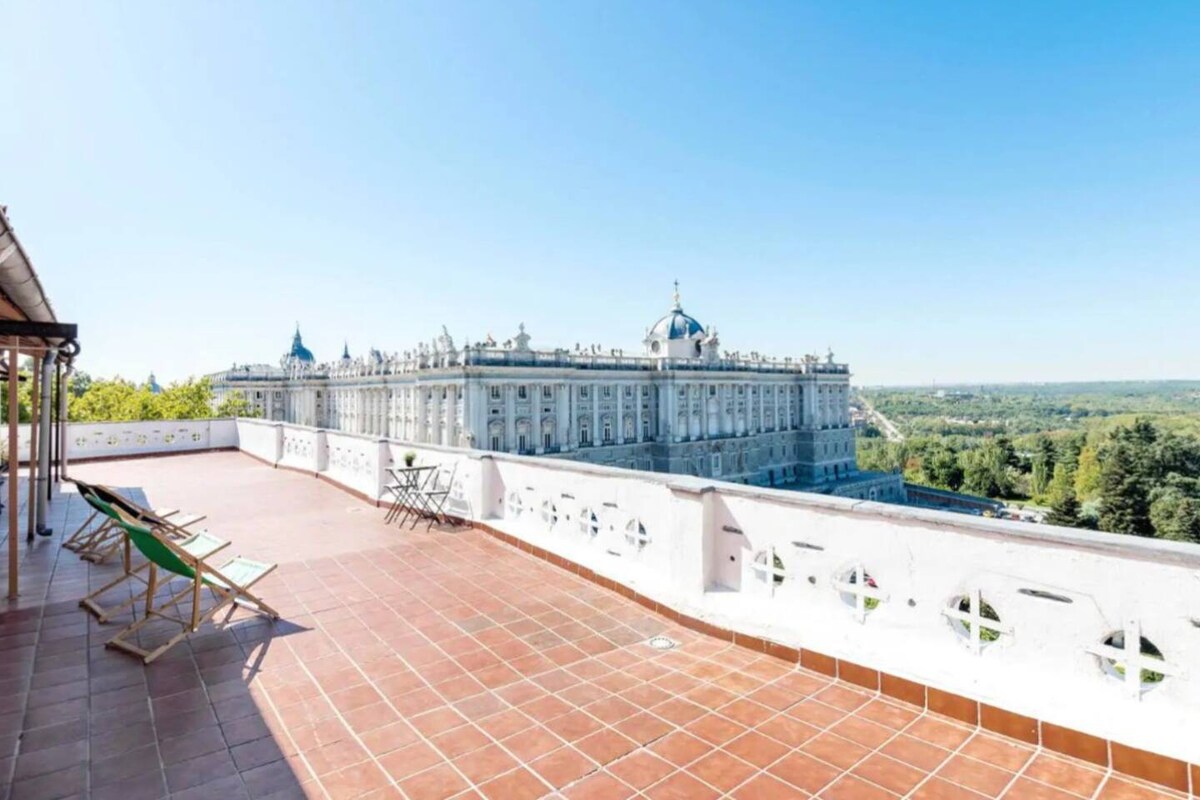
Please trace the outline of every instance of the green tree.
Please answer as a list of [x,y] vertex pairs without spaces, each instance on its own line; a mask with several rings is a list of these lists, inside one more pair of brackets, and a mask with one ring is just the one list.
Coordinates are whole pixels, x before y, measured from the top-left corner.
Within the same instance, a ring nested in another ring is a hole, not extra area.
[[1200,500],[1179,486],[1156,487],[1151,494],[1149,515],[1157,538],[1195,543],[1200,543]]
[[111,380],[94,380],[86,391],[78,396],[72,395],[68,397],[68,420],[75,422],[128,421],[144,419],[143,410],[151,395],[148,390],[140,389],[132,383],[118,377]]
[[1073,527],[1079,525],[1079,505],[1070,471],[1065,463],[1060,463],[1055,466],[1053,478],[1048,488],[1051,509],[1046,518],[1048,524]]
[[68,392],[73,396],[77,397],[82,395],[88,391],[93,384],[93,380],[90,374],[81,370],[73,371],[68,380]]
[[1145,466],[1138,451],[1139,437],[1122,432],[1109,445],[1101,466],[1099,527],[1106,531],[1146,536],[1154,535],[1149,515],[1149,500],[1144,471]]
[[260,411],[252,405],[242,391],[235,390],[227,393],[214,412],[215,417],[260,417]]
[[1053,442],[1047,436],[1038,436],[1032,461],[1030,477],[1030,486],[1031,494],[1038,496],[1045,495],[1056,467],[1056,454]]
[[996,441],[1002,437],[988,439],[982,446],[962,452],[963,481],[962,488],[968,492],[995,498],[1003,498],[1012,496],[1013,483],[1010,467],[1011,443]]
[[197,380],[189,379],[181,383],[172,383],[158,394],[150,396],[155,398],[154,404],[160,419],[190,419],[207,418],[213,415],[212,401],[213,394],[210,382],[207,377]]
[[963,470],[959,460],[958,453],[953,449],[943,444],[935,448],[924,460],[924,470],[930,483],[936,486],[956,491],[962,486],[964,478]]
[[1077,467],[1075,471],[1074,486],[1077,498],[1083,501],[1094,499],[1099,496],[1101,481],[1101,467],[1097,447],[1090,445],[1085,445],[1078,454]]
[[147,385],[138,385],[118,377],[111,380],[93,380],[87,390],[78,396],[68,396],[68,417],[71,421],[88,422],[211,418],[213,414],[212,401],[213,395],[209,379],[191,380],[172,384],[155,395]]

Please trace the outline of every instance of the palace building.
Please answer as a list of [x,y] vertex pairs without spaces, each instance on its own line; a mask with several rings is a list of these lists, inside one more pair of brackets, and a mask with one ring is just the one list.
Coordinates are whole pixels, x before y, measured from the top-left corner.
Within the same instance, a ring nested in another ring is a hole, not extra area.
[[458,347],[447,331],[410,351],[386,354],[372,348],[365,357],[351,358],[347,347],[339,360],[320,364],[302,341],[299,327],[279,366],[245,364],[210,376],[218,404],[231,392],[240,392],[265,419],[414,442],[571,459],[612,466],[700,476],[759,485],[792,487],[850,497],[902,503],[905,493],[899,475],[858,472],[849,406],[849,368],[832,356],[772,359],[760,354],[721,353],[716,328],[704,326],[682,309],[677,285],[671,309],[646,330],[641,356],[589,348],[538,350],[522,324],[514,338],[499,344],[492,339]]

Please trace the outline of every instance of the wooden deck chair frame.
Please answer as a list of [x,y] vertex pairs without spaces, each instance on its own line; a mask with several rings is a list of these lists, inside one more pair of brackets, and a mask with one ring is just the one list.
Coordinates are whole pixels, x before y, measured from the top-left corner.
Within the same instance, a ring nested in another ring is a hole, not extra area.
[[[274,620],[279,619],[279,613],[251,591],[252,587],[277,568],[276,564],[259,564],[239,557],[218,568],[188,553],[169,537],[145,526],[119,509],[113,509],[121,526],[150,562],[143,617],[126,626],[107,642],[106,646],[135,655],[148,664],[199,628],[223,609],[234,604],[252,609]],[[181,626],[180,632],[152,650],[141,648],[131,640],[142,627],[157,619],[167,620]],[[240,560],[260,568],[247,583],[238,584],[222,572]],[[155,602],[160,583],[160,569],[170,575],[161,585],[167,587],[174,577],[183,577],[191,583],[188,587],[167,596],[163,602]],[[177,615],[171,611],[181,602],[190,598],[192,602],[190,616]],[[201,611],[202,589],[209,589],[216,603]]]
[[[98,508],[93,505],[91,513],[73,534],[62,541],[62,547],[77,553],[88,550],[95,541],[106,534],[110,534],[117,526],[113,520],[102,514]],[[76,486],[81,498],[87,501],[86,493],[94,491],[94,485],[75,479],[70,479]],[[92,524],[98,516],[103,516],[103,523],[93,529]]]
[[[89,498],[96,498],[113,507],[122,509],[132,517],[159,524],[171,519],[172,523],[168,530],[180,530],[206,519],[203,515],[193,515],[185,519],[180,517],[178,509],[154,510],[145,509],[121,495],[113,488],[98,484],[83,484],[84,499],[96,509],[96,513],[106,515]],[[95,535],[89,538],[86,545],[76,550],[82,559],[98,564],[104,562],[110,556],[124,548],[125,566],[127,573],[130,566],[130,551],[128,538],[115,520],[109,516],[108,524],[99,526]]]
[[[132,565],[131,543],[128,535],[120,525],[119,517],[110,517],[104,506],[95,504],[96,513],[101,513],[117,527],[124,541],[123,572],[119,576],[80,600],[79,605],[94,615],[100,623],[106,623],[143,599],[149,588],[149,582],[143,574],[149,571],[151,565],[148,561],[136,567]],[[179,546],[192,555],[206,558],[229,546],[230,542],[220,540],[203,532],[192,532],[133,504],[126,500],[125,504],[137,509],[138,513],[129,515],[145,524],[155,527],[178,541]],[[110,591],[126,581],[137,581],[147,587],[119,604],[106,606],[101,603],[101,598]],[[89,497],[100,497],[99,493],[94,493]]]

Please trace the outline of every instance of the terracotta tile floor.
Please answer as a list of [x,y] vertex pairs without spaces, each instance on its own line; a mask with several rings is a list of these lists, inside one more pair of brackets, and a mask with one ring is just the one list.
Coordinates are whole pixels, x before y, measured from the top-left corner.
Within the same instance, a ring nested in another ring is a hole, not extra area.
[[[639,606],[470,529],[404,532],[382,525],[382,512],[310,477],[265,467],[235,452],[76,466],[76,476],[137,489],[156,504],[209,513],[208,529],[234,541],[230,551],[281,564],[259,589],[285,616],[273,627],[242,613],[189,639],[148,668],[102,646],[116,625],[100,626],[75,605],[79,597],[118,573],[116,563],[91,567],[49,539],[22,547],[23,595],[0,614],[0,779],[12,800],[59,798],[412,798],[792,798],[1156,798],[1173,796],[949,721],[679,628]],[[86,513],[79,498],[67,492],[51,506],[59,536]],[[665,653],[643,643],[660,633],[680,643]]]

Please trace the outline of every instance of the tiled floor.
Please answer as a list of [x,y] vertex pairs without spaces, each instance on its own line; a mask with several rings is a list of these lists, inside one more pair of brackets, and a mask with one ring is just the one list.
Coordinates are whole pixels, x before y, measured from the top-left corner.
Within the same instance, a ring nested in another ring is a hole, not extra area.
[[[281,564],[259,588],[285,619],[273,627],[241,613],[227,625],[198,634],[149,667],[102,647],[115,625],[100,626],[75,605],[79,597],[118,573],[116,563],[90,567],[49,539],[22,549],[23,597],[0,615],[0,780],[14,800],[83,796],[97,798],[388,797],[427,798],[800,798],[1154,798],[1174,796],[936,717],[683,629],[629,601],[472,530],[402,531],[382,525],[382,512],[308,476],[268,468],[234,452],[77,466],[81,478],[142,489],[153,503],[209,513],[208,530],[234,541],[230,551]],[[52,505],[59,532],[85,512],[78,498],[66,493]],[[664,653],[644,644],[656,633],[674,638],[680,646]]]

